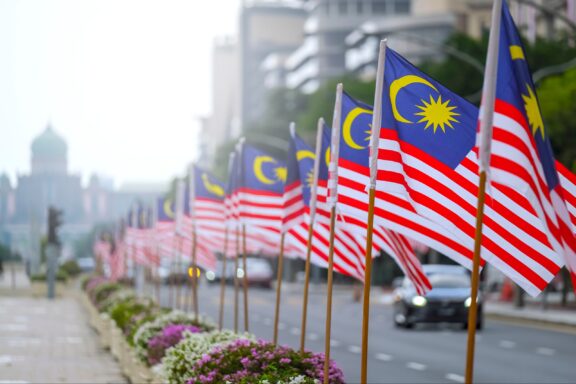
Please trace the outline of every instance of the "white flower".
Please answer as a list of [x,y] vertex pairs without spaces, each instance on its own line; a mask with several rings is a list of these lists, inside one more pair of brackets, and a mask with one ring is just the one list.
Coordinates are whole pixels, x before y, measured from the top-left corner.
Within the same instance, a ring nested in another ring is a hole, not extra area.
[[248,333],[238,334],[228,330],[223,331],[214,331],[207,333],[196,333],[184,332],[185,336],[178,344],[168,349],[162,361],[163,373],[164,379],[171,384],[181,384],[192,375],[192,368],[197,361],[204,355],[210,352],[214,347],[227,345],[238,339],[256,340],[254,336]]
[[[194,315],[177,310],[174,310],[158,317],[154,320],[145,323],[140,326],[136,332],[133,339],[136,352],[138,356],[141,360],[146,361],[148,341],[170,324],[180,324],[189,325],[196,324],[195,317]],[[208,318],[200,315],[197,320],[201,327],[209,329],[215,328],[216,324]]]

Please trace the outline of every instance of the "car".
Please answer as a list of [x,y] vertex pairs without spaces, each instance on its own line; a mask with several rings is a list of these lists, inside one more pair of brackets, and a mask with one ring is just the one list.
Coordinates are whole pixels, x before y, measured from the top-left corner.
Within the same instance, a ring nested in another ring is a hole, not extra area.
[[[222,266],[223,262],[219,259],[216,264],[214,269],[208,269],[205,274],[206,280],[210,283],[216,283],[222,281]],[[228,282],[232,282],[234,274],[234,260],[230,259],[226,261],[226,269],[224,275],[224,279]]]
[[[270,263],[268,260],[259,258],[252,258],[250,257],[246,259],[247,279],[249,285],[254,285],[261,286],[267,288],[271,288],[274,277],[274,273]],[[237,278],[244,278],[244,273],[241,262],[237,271]]]
[[[261,258],[247,257],[246,262],[248,274],[247,274],[248,284],[271,288],[274,277],[274,273],[269,261]],[[217,261],[215,269],[211,269],[206,271],[205,275],[208,282],[213,283],[221,281],[222,275],[222,261]],[[226,265],[225,277],[227,283],[234,283],[234,259],[228,259]],[[238,279],[242,280],[244,276],[243,263],[242,259],[238,259],[239,263],[236,273]]]
[[94,270],[96,266],[96,263],[93,257],[81,257],[76,259],[78,266],[82,272],[90,272]]
[[[417,323],[460,323],[463,328],[467,328],[468,318],[468,310],[471,302],[470,293],[471,277],[466,269],[460,266],[450,265],[423,265],[423,269],[433,288],[424,296],[418,294],[409,279],[405,277],[394,291],[394,324],[398,327],[411,328]],[[478,295],[478,314],[476,328],[479,330],[483,328],[483,308],[481,295]]]

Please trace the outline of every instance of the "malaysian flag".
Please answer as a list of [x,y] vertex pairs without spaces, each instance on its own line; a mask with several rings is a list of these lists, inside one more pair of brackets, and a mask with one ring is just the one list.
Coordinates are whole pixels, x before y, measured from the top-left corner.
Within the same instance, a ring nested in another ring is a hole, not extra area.
[[[311,201],[314,178],[313,171],[315,159],[315,154],[312,150],[297,134],[293,133],[291,139],[288,155],[288,173],[284,196],[284,218],[283,222],[284,228],[287,232],[287,242],[296,248],[298,256],[305,257],[307,248],[307,238],[310,224],[311,204],[318,206],[317,202]],[[335,230],[334,271],[363,280],[364,274],[363,267],[364,249],[359,238],[343,230],[338,223]],[[328,267],[329,239],[329,223],[324,220],[315,221],[311,247],[311,263],[324,268]],[[319,167],[319,179],[325,186],[326,180],[321,177],[327,175],[327,167],[325,163]],[[329,139],[323,143],[324,153],[328,152]],[[323,128],[323,137],[330,137],[329,129]]]
[[[563,190],[562,193],[566,203],[571,223],[572,232],[576,234],[576,176],[560,163],[556,161],[556,166],[560,179],[560,183]],[[570,273],[574,289],[576,289],[576,258],[566,258],[566,264]]]
[[246,231],[246,248],[249,253],[263,253],[269,255],[276,255],[278,251],[283,212],[283,190],[286,177],[286,168],[284,164],[251,145],[243,144],[238,151],[232,168],[230,188],[230,201],[231,217],[238,225],[245,225]]
[[[576,260],[576,240],[556,166],[549,137],[544,125],[531,74],[519,34],[505,2],[500,10],[496,10],[493,23],[500,38],[491,40],[488,59],[480,119],[482,127],[479,137],[480,167],[488,173],[490,185],[494,187],[491,192],[491,197],[494,201],[503,203],[510,198],[517,205],[509,207],[516,213],[525,215],[539,232],[521,238],[536,237],[555,253],[532,254],[536,269],[524,264],[531,272],[527,277],[540,290],[553,278],[565,261],[572,268]],[[524,267],[516,262],[513,266]]]
[[[337,162],[337,209],[340,219],[345,223],[348,230],[360,235],[364,242],[363,247],[365,247],[365,239],[367,228],[368,196],[365,186],[369,184],[369,142],[371,133],[372,107],[356,100],[343,91],[340,96],[341,102],[341,113],[339,131],[335,136],[338,146],[337,155],[332,155],[332,161]],[[375,225],[373,231],[373,243],[376,250],[382,250],[391,256],[414,285],[419,294],[423,294],[430,290],[431,286],[413,249],[408,238],[383,226]],[[329,186],[325,182],[319,185],[325,185],[324,193],[318,194],[325,197],[331,193],[325,189]],[[327,217],[327,208],[319,208],[319,213]],[[364,258],[362,258],[362,270],[364,267]],[[324,177],[328,178],[327,169]]]
[[[474,244],[479,178],[479,163],[475,143],[478,114],[477,108],[424,74],[391,49],[387,47],[385,59],[384,87],[376,92],[382,92],[382,117],[378,156],[378,176],[375,220],[381,225],[406,235],[439,251],[462,265],[471,268]],[[557,273],[563,262],[550,242],[547,232],[531,204],[522,193],[492,179],[484,210],[481,266],[488,261],[532,295],[537,295]],[[352,206],[357,215],[365,207],[365,203]],[[359,183],[368,184],[367,174],[364,180],[358,179]]]

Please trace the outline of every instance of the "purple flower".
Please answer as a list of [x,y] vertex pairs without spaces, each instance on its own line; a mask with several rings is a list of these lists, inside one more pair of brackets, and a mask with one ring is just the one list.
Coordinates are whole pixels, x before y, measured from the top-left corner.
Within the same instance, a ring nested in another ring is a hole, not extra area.
[[175,345],[182,340],[184,331],[188,331],[192,333],[200,333],[201,329],[192,325],[182,325],[178,324],[176,325],[172,324],[165,327],[160,333],[153,337],[148,342],[148,361],[150,365],[154,365],[160,362],[164,356],[167,349]]

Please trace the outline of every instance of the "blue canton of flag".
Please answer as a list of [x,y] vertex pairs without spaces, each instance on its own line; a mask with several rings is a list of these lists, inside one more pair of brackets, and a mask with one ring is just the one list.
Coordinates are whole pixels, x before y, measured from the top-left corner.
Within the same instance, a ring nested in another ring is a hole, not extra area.
[[[315,155],[311,147],[301,138],[296,133],[290,143],[288,162],[288,179],[286,185],[287,188],[294,183],[297,182],[302,185],[302,199],[305,205],[309,206],[311,194],[311,189],[313,182],[313,170]],[[294,180],[294,175],[299,178]]]
[[330,154],[331,138],[332,132],[330,128],[324,125],[322,133],[321,153],[321,157],[319,165],[318,179],[321,180],[327,181],[329,176],[329,172],[328,167],[329,167],[331,152]]
[[475,145],[477,117],[477,108],[418,70],[404,58],[391,49],[387,47],[384,81],[390,86],[383,89],[382,119],[381,128],[396,129],[400,141],[413,145],[451,168],[456,168]]
[[266,192],[270,192],[274,194],[282,194],[287,174],[286,166],[281,162],[275,159],[264,152],[249,145],[244,144],[241,151],[242,162],[240,172],[240,187],[248,189]]
[[343,91],[342,100],[342,114],[341,121],[342,127],[340,139],[339,160],[344,160],[352,162],[363,167],[368,167],[369,151],[369,144],[371,132],[372,114],[372,107],[368,105],[356,100]]
[[161,197],[156,200],[157,218],[158,222],[170,222],[174,221],[175,214],[174,209],[175,209],[174,204],[174,200],[168,197]]
[[195,197],[200,198],[218,200],[223,200],[225,196],[225,191],[223,183],[210,173],[201,169],[201,168],[195,166],[194,174],[195,178],[194,182],[195,190]]
[[554,164],[554,158],[549,137],[545,129],[532,77],[519,34],[506,4],[503,1],[498,68],[498,73],[496,87],[496,100],[510,104],[521,113],[530,129],[533,138],[549,189],[555,188],[559,182],[558,176]]

